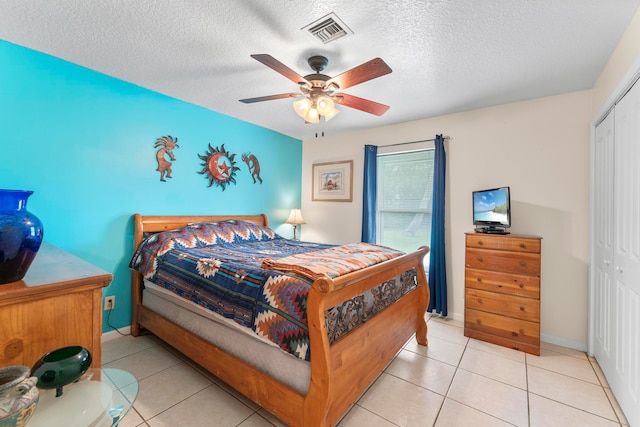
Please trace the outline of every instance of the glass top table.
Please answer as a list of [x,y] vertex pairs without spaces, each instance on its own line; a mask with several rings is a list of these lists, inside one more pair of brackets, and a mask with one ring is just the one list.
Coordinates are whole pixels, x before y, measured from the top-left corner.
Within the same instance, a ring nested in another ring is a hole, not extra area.
[[109,368],[100,369],[91,368],[77,381],[64,387],[62,396],[55,397],[56,389],[45,390],[40,388],[40,398],[33,415],[28,424],[29,427],[116,427],[132,407],[138,393],[138,383],[135,377],[127,371]]

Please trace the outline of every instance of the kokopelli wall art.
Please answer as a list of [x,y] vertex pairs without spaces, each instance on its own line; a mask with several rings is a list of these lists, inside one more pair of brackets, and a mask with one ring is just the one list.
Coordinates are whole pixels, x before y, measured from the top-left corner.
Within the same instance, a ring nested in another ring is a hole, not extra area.
[[261,185],[263,183],[262,179],[260,175],[260,164],[258,160],[254,154],[250,153],[244,153],[241,157],[242,161],[246,164],[253,180],[254,185],[258,180]]
[[177,136],[175,139],[171,135],[165,136],[156,139],[155,148],[157,148],[156,157],[158,165],[157,170],[160,174],[160,182],[166,182],[165,178],[172,178],[171,174],[172,172],[172,162],[176,160],[173,151],[178,146],[179,148]]

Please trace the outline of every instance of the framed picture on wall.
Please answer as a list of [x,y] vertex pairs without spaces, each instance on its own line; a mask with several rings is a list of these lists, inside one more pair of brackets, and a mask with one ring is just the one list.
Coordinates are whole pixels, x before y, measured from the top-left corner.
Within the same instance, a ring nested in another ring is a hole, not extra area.
[[317,163],[312,165],[312,201],[352,202],[352,190],[353,160],[347,161],[343,161],[323,163]]

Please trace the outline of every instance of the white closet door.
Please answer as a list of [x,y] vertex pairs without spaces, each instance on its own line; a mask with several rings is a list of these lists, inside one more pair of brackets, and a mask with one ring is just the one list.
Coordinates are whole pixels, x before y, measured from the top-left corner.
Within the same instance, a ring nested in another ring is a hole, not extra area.
[[636,84],[615,107],[614,186],[614,265],[611,302],[614,349],[614,372],[609,369],[605,373],[613,391],[632,426],[640,426],[640,234],[640,84]]
[[611,313],[613,265],[613,247],[614,177],[613,173],[614,157],[614,112],[612,111],[598,126],[595,131],[595,137],[593,171],[593,218],[592,239],[594,252],[593,265],[592,304],[594,351],[594,355],[604,371],[613,372],[614,368]]

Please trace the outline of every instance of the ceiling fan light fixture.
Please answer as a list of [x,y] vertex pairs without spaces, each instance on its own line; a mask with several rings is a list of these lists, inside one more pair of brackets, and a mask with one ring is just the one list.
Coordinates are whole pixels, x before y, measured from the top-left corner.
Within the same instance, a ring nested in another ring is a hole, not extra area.
[[326,95],[319,95],[313,96],[294,101],[293,106],[296,113],[305,120],[306,123],[319,123],[321,117],[325,117],[325,121],[328,121],[340,112],[335,108],[335,104],[332,98]]

